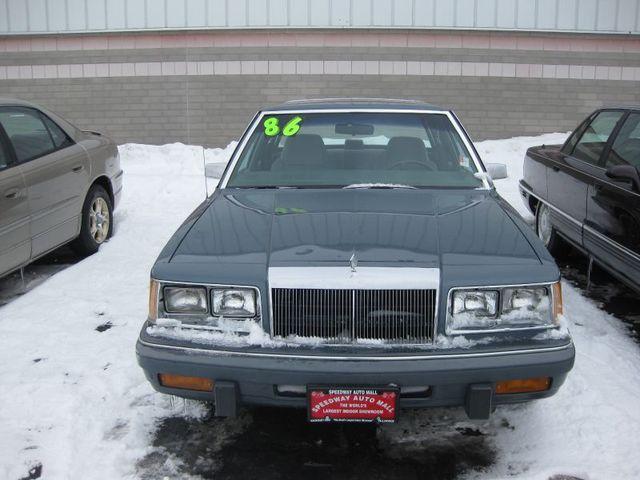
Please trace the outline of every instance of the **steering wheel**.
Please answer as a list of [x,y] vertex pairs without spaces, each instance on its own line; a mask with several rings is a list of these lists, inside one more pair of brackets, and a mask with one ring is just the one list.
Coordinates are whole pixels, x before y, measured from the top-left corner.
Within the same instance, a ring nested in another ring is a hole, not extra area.
[[390,168],[392,170],[396,169],[400,169],[399,167],[411,165],[418,166],[425,169],[432,171],[436,170],[433,166],[426,163],[413,160],[409,160],[405,161],[400,161],[393,164]]

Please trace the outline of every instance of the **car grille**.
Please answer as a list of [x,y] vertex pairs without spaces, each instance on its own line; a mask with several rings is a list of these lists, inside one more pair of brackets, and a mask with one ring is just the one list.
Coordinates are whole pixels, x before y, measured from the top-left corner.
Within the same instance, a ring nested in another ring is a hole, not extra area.
[[436,290],[365,290],[273,288],[272,292],[273,336],[284,337],[314,337],[326,340],[330,343],[343,344],[369,340],[380,340],[386,343],[424,343],[432,341],[436,306]]

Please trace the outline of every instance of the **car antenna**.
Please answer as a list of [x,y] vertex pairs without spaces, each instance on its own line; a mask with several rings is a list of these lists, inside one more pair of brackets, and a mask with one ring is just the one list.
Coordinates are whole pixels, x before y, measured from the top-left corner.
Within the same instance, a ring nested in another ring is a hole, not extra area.
[[204,180],[205,200],[208,196],[208,187],[207,183],[206,166],[206,145],[202,145],[202,152],[203,166]]

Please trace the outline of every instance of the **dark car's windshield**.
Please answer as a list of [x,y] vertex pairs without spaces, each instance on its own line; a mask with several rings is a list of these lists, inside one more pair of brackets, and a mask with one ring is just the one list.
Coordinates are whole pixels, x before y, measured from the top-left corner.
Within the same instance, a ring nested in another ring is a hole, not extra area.
[[431,114],[413,113],[301,113],[265,115],[251,135],[227,183],[227,187],[256,188],[299,187],[371,188],[432,187],[479,187],[483,183],[473,175],[478,171],[471,155],[446,114],[436,113]]

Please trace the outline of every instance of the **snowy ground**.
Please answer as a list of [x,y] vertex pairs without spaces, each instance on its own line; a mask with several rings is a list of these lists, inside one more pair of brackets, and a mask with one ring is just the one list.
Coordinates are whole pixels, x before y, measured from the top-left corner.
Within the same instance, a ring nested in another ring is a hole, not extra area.
[[[266,435],[265,420],[246,415],[239,420],[200,422],[207,410],[198,404],[175,403],[151,390],[135,360],[134,345],[141,323],[146,315],[149,270],[160,248],[189,212],[204,198],[202,149],[175,144],[159,147],[124,145],[120,149],[126,184],[123,201],[116,214],[117,234],[97,254],[61,271],[20,297],[6,294],[10,302],[0,308],[0,479],[16,479],[30,476],[51,479],[185,478],[185,472],[193,473],[188,464],[205,461],[173,446],[190,434],[190,443],[207,443],[202,451],[213,455],[234,439],[252,428]],[[421,458],[438,448],[474,456],[474,448],[483,447],[480,461],[468,461],[465,477],[547,479],[556,474],[573,475],[583,479],[640,479],[640,349],[619,320],[601,310],[569,284],[564,284],[565,308],[577,349],[576,365],[558,396],[526,405],[500,408],[489,422],[470,422],[455,408],[406,413],[397,425],[380,428],[373,434],[391,463],[412,450]],[[524,216],[530,218],[517,193],[517,182],[521,175],[523,153],[528,145],[560,143],[567,134],[554,134],[538,137],[482,142],[476,144],[485,161],[508,163],[510,178],[496,182],[499,190]],[[207,151],[207,161],[225,161],[231,149]],[[289,426],[293,434],[310,430],[301,423]],[[13,279],[0,282],[0,290],[14,290]],[[457,432],[471,432],[463,444]],[[177,440],[160,439],[172,430]],[[254,451],[245,457],[250,464]]]

